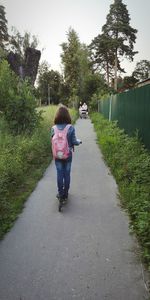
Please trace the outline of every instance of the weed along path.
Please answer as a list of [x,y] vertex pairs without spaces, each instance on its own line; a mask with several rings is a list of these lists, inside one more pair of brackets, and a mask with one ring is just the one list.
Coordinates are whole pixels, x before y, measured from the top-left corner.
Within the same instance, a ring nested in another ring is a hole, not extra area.
[[49,166],[44,176],[39,182],[36,188],[29,198],[22,213],[11,230],[0,243],[0,300],[70,300],[74,299],[81,300],[136,300],[149,299],[144,283],[141,266],[136,253],[136,244],[132,236],[129,235],[128,224],[128,218],[123,210],[121,210],[117,196],[117,187],[114,180],[104,162],[100,151],[96,143],[96,137],[91,122],[88,118],[87,120],[78,120],[76,124],[76,136],[82,139],[83,144],[75,149],[72,168],[72,180],[70,192],[69,201],[62,213],[58,213],[58,204],[55,197],[56,193],[56,176],[54,162]]

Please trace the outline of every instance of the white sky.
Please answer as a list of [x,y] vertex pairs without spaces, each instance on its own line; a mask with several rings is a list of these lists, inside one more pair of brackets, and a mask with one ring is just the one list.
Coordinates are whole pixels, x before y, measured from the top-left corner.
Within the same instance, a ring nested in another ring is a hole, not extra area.
[[[60,44],[67,41],[67,37],[66,34],[70,26],[75,30],[79,37],[81,43],[90,44],[90,43],[94,37],[101,33],[102,26],[106,23],[106,17],[109,12],[110,5],[115,1],[111,0],[45,0],[1,0],[1,5],[5,6],[6,17],[8,21],[8,28],[15,26],[22,34],[26,31],[30,31],[32,35],[36,35],[40,41],[40,45],[39,49],[45,48],[42,54],[40,62],[46,60],[50,65],[52,69],[60,71],[61,60],[60,55],[62,51]],[[124,60],[122,66],[125,67],[126,75],[131,75],[131,74],[135,67],[136,63],[142,59],[150,60],[150,0],[123,0],[123,3],[126,4],[131,20],[130,25],[134,28],[138,29],[136,44],[134,49],[140,52],[135,56],[134,63]]]

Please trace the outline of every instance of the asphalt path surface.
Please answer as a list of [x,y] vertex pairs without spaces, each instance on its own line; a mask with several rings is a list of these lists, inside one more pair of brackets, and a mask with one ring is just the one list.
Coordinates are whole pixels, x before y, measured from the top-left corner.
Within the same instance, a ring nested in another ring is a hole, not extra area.
[[58,213],[58,202],[56,198],[56,174],[54,162],[50,164],[43,177],[27,201],[23,210],[12,229],[0,243],[0,300],[70,300],[74,299],[83,300],[137,300],[148,299],[148,294],[145,287],[141,265],[137,252],[137,244],[134,237],[129,234],[129,219],[119,205],[117,185],[109,170],[105,164],[96,141],[96,136],[90,119],[83,120],[79,119],[75,125],[77,137],[82,139],[83,144],[75,148],[72,167],[71,185],[68,203],[62,213]]

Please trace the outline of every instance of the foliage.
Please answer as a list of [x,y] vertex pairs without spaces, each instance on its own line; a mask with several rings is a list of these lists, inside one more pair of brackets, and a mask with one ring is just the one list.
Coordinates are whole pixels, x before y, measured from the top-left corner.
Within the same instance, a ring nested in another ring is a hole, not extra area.
[[150,61],[146,60],[142,60],[138,62],[137,63],[135,69],[136,70],[134,70],[132,75],[138,80],[144,80],[150,77]]
[[12,91],[16,92],[17,90],[17,79],[15,75],[11,72],[8,64],[7,61],[3,60],[0,64],[0,111],[3,112],[7,110],[7,104],[10,100],[11,102],[10,92]]
[[77,94],[79,89],[80,69],[79,52],[81,47],[79,39],[77,34],[74,29],[69,28],[69,32],[67,34],[68,38],[68,42],[66,43],[62,43],[61,48],[62,46],[62,51],[63,51],[61,55],[62,62],[64,66],[64,79],[69,90],[69,97],[72,96],[72,91],[73,89],[77,91]]
[[33,86],[36,78],[39,62],[41,55],[41,51],[40,51],[36,49],[38,45],[39,42],[36,36],[31,36],[31,34],[30,33],[26,31],[23,37],[20,33],[16,28],[12,27],[13,34],[9,37],[9,52],[7,56],[7,60],[9,63],[12,70],[22,79],[26,79],[31,80],[30,81]]
[[38,95],[41,100],[41,104],[49,104],[48,102],[55,104],[58,104],[61,100],[61,93],[62,81],[62,77],[58,71],[51,70],[49,69],[49,65],[45,62],[44,62],[40,65],[39,69],[38,84]]
[[13,221],[14,221],[22,206],[22,204],[25,200],[28,194],[36,183],[35,180],[39,179],[43,172],[43,167],[49,162],[50,156],[50,149],[48,127],[48,122],[43,121],[42,125],[35,130],[32,135],[28,136],[21,135],[15,137],[5,130],[0,131],[0,196],[0,238],[9,229]]
[[[65,91],[68,92],[68,98],[74,102],[74,99],[79,99],[75,101],[84,101],[88,102],[90,97],[94,93],[97,88],[97,80],[98,76],[94,75],[90,61],[90,52],[88,48],[85,44],[81,44],[77,34],[74,30],[70,28],[67,35],[68,39],[67,43],[62,43],[62,53],[61,55],[62,63],[64,67],[63,72],[64,70],[64,81]],[[96,88],[95,88],[94,84],[94,80],[95,82]]]
[[94,38],[89,46],[89,47],[91,50],[91,59],[92,63],[96,69],[96,70],[99,69],[100,71],[104,71],[104,74],[106,74],[107,83],[109,86],[110,77],[112,76],[113,72],[114,58],[114,54],[110,46],[111,46],[111,39],[108,35],[102,34],[100,34]]
[[122,81],[122,85],[119,90],[119,84],[118,86],[118,90],[119,92],[123,92],[124,90],[133,88],[135,85],[137,81],[137,79],[133,76],[125,76]]
[[[21,210],[24,202],[33,189],[45,170],[52,158],[51,154],[50,139],[50,128],[53,124],[54,117],[57,107],[51,106],[38,109],[38,113],[42,114],[41,124],[29,135],[25,135],[23,134],[15,136],[11,134],[5,120],[1,114],[0,117],[0,239],[10,229],[14,221]],[[76,111],[70,110],[74,122],[76,118]]]
[[94,71],[91,64],[90,59],[90,50],[85,44],[81,44],[79,40],[78,36],[74,30],[70,29],[68,33],[68,42],[62,44],[63,52],[61,56],[62,58],[62,62],[64,66],[64,82],[62,92],[68,93],[69,105],[74,102],[77,107],[80,101],[84,102],[89,103],[91,96],[99,90],[104,88],[106,85],[103,76]]
[[132,138],[128,137],[124,132],[124,131],[118,128],[116,122],[110,122],[102,117],[100,114],[96,113],[91,116],[97,133],[98,140],[105,159],[112,172],[115,177],[119,187],[120,195],[123,205],[127,209],[131,219],[131,225],[135,232],[142,247],[142,251],[143,257],[145,262],[150,266],[150,203],[149,199],[150,191],[150,155],[141,144],[136,136]]
[[3,60],[0,65],[0,109],[8,123],[10,130],[15,134],[19,134],[23,132],[31,132],[38,124],[40,117],[36,110],[36,103],[35,99],[33,95],[32,87],[28,83],[27,81],[19,81],[19,78],[11,71],[7,62]]
[[88,47],[84,44],[81,44],[81,46],[79,52],[79,63],[80,67],[79,72],[79,88],[78,95],[81,100],[82,98],[82,102],[88,102],[88,98],[90,98],[91,94],[90,92],[90,95],[88,89],[91,78],[91,76],[93,80],[94,80],[92,76],[93,75],[90,62],[89,56],[89,54],[90,56]]
[[120,75],[117,79],[117,92],[120,93],[121,93],[135,87],[135,83],[136,84],[138,80],[132,75],[133,76],[124,76],[124,77],[123,79]]
[[89,110],[93,112],[94,111],[98,111],[98,102],[99,98],[97,94],[93,94],[91,98],[90,105],[89,106]]
[[110,10],[106,20],[106,24],[102,28],[102,34],[100,34],[94,38],[90,46],[93,50],[93,63],[96,64],[106,71],[105,72],[107,75],[107,81],[109,85],[109,77],[112,73],[112,70],[114,66],[115,90],[117,90],[117,70],[124,73],[124,71],[121,67],[120,62],[123,56],[124,56],[130,60],[133,60],[134,55],[138,52],[133,51],[133,47],[136,40],[136,36],[137,30],[130,26],[130,19],[128,11],[125,4],[123,4],[122,0],[114,0],[114,3],[110,5]]
[[99,101],[103,99],[108,99],[110,95],[110,92],[112,92],[104,82],[105,81],[101,81],[101,83],[99,83],[99,88],[97,88],[96,92],[92,94],[92,97],[90,98],[89,105],[89,110],[93,112],[95,111],[99,111]]
[[130,24],[130,19],[128,11],[125,4],[122,3],[122,0],[114,0],[114,4],[110,5],[110,11],[108,15],[107,14],[107,19],[106,23],[103,27],[102,29],[104,33],[111,37],[111,42],[112,44],[111,49],[113,50],[114,54],[115,56],[117,50],[118,54],[118,55],[122,56],[124,55],[130,59],[133,60],[133,56],[137,53],[133,51],[133,47],[136,40],[136,36],[137,30],[131,27]]
[[39,42],[38,38],[34,35],[30,36],[32,35],[27,31],[25,31],[24,35],[21,35],[19,31],[14,27],[12,27],[12,34],[10,36],[9,40],[10,50],[14,52],[12,53],[17,53],[19,56],[22,63],[24,62],[25,53],[26,49],[30,47],[31,48],[36,49],[39,43]]
[[8,40],[8,36],[9,38],[8,33],[7,24],[7,20],[5,16],[5,7],[1,5],[0,6],[0,49],[5,49],[5,45]]
[[28,133],[28,134],[32,132],[38,125],[40,118],[40,114],[37,113],[36,108],[37,105],[31,88],[27,81],[25,81],[21,83],[20,84],[18,95],[15,95],[12,91],[11,96],[11,101],[9,101],[7,105],[7,109],[4,114],[11,130],[14,134]]

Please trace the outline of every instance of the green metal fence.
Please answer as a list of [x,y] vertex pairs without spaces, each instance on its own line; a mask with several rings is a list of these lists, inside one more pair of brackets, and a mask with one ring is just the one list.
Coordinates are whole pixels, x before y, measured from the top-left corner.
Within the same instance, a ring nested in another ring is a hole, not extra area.
[[150,84],[139,88],[133,89],[129,91],[119,94],[110,96],[110,98],[105,100],[100,100],[99,106],[99,110],[104,116],[106,118],[110,120],[118,120],[118,126],[125,129],[125,132],[131,135],[135,134],[135,131],[138,130],[139,135],[142,141],[146,147],[150,149]]

